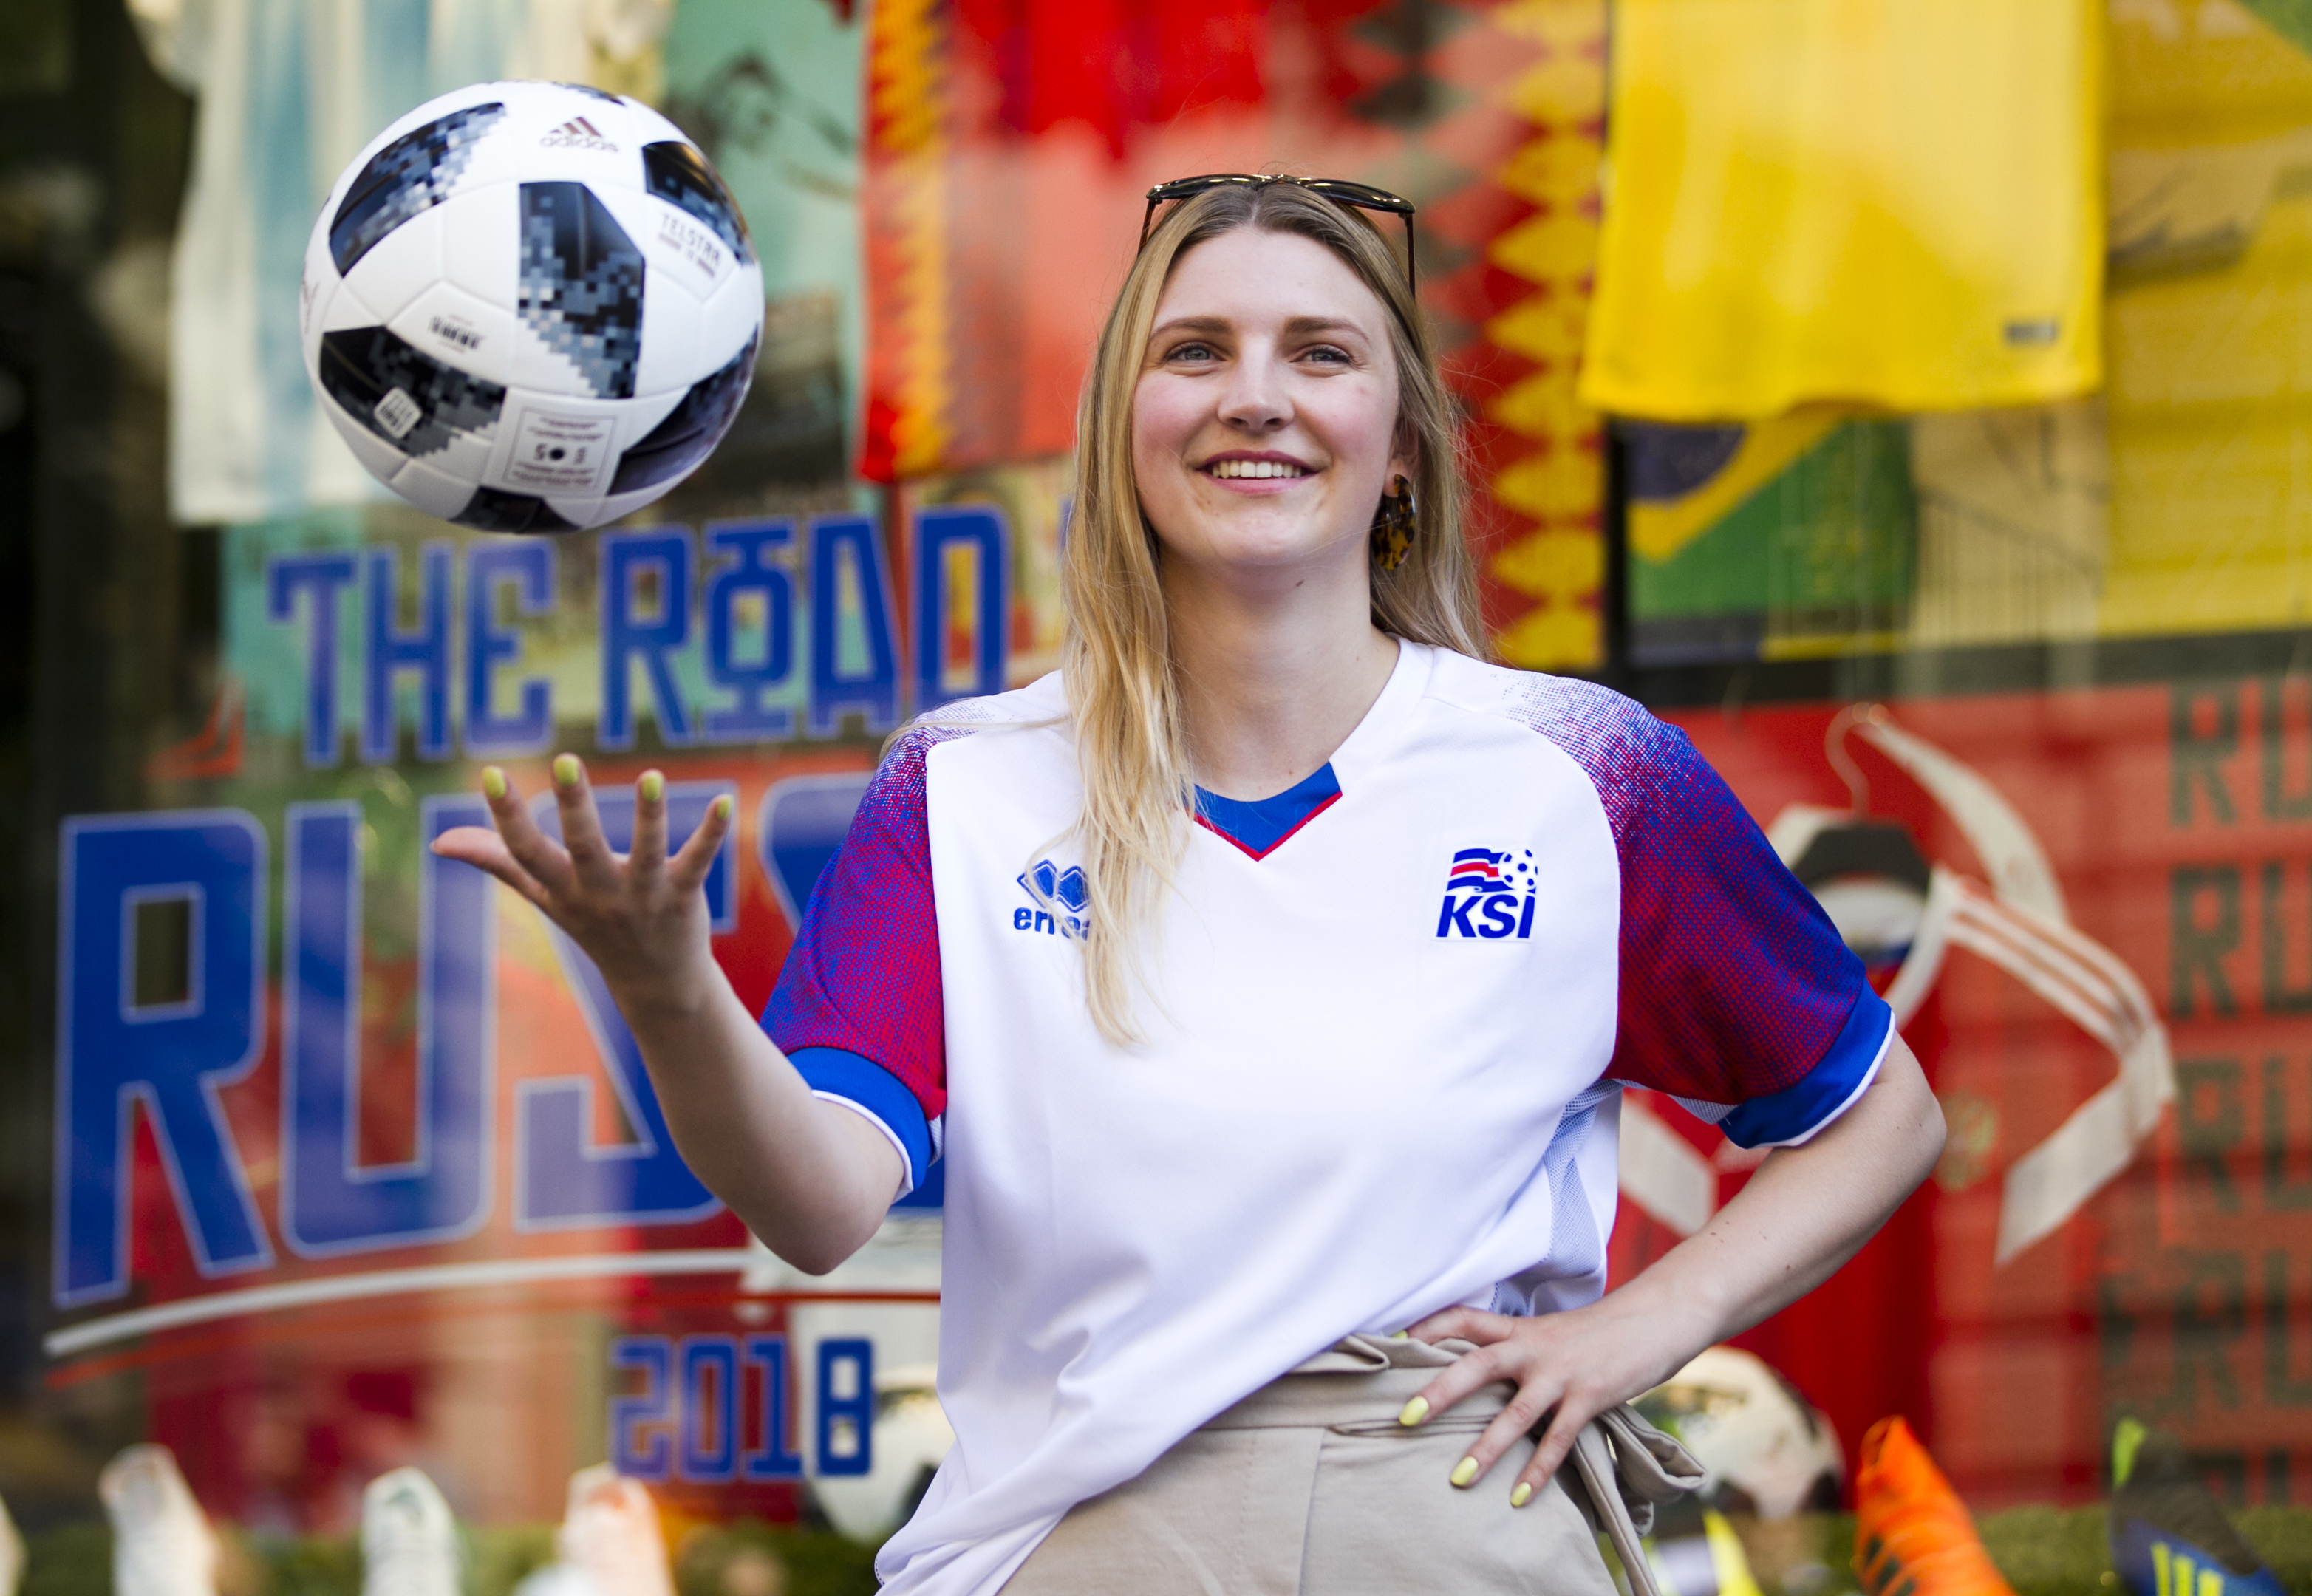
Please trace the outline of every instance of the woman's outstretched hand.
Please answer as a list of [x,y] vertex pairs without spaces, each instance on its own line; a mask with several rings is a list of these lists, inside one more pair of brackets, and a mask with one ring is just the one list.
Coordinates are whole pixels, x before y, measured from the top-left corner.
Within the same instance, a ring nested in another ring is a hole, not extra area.
[[858,1111],[819,1099],[730,987],[710,950],[711,924],[702,884],[732,824],[732,800],[718,798],[696,832],[670,859],[664,777],[653,770],[638,780],[632,848],[622,857],[609,847],[582,762],[564,753],[552,765],[563,841],[546,837],[500,769],[486,768],[483,785],[495,828],[455,828],[435,840],[435,853],[480,867],[539,908],[596,962],[640,1048],[676,1146],[691,1169],[775,1252],[812,1274],[833,1268],[873,1234],[908,1172],[891,1138]]
[[638,779],[632,847],[623,858],[609,847],[582,761],[566,752],[553,760],[553,782],[563,841],[546,836],[501,768],[486,767],[482,780],[495,830],[467,826],[444,832],[433,845],[435,854],[480,867],[533,904],[572,937],[596,964],[623,1011],[694,1006],[708,995],[717,977],[710,949],[710,923],[702,886],[731,824],[731,799],[721,796],[681,849],[670,859],[664,777],[651,770]]

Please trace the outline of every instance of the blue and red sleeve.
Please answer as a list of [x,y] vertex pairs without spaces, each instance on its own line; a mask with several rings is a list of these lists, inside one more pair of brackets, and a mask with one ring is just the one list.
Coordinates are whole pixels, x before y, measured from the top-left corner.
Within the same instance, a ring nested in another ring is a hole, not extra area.
[[844,1102],[881,1126],[906,1161],[910,1191],[922,1185],[938,1152],[945,1101],[942,996],[925,799],[925,757],[935,735],[914,732],[894,748],[869,785],[840,846],[815,883],[796,941],[761,1019],[765,1030],[819,1096]]
[[1589,684],[1554,680],[1543,696],[1537,726],[1585,768],[1601,796],[1616,846],[1621,878],[1618,1030],[1609,1076],[1675,1096],[1741,1146],[1791,1144],[1808,1139],[1851,1105],[1874,1076],[1893,1032],[1892,1014],[1812,895],[1791,876],[1739,802],[1683,733],[1623,697]]

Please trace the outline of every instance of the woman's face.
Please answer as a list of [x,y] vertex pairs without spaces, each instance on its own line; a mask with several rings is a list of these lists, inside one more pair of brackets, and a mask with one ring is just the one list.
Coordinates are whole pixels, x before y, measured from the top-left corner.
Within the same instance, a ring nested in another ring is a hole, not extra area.
[[1398,386],[1384,304],[1332,250],[1302,236],[1241,225],[1179,256],[1163,290],[1135,391],[1131,435],[1140,501],[1170,562],[1278,573],[1332,559],[1363,561],[1378,499],[1395,476],[1413,469],[1397,450]]

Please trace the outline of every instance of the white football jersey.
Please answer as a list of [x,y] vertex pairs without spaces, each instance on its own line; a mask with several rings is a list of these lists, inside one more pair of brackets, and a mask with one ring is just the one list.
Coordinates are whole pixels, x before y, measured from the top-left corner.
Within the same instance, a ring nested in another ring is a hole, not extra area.
[[917,730],[892,750],[816,890],[764,1023],[815,1087],[882,1125],[919,1180],[935,1157],[947,1166],[939,1392],[958,1439],[918,1512],[878,1558],[890,1591],[994,1592],[1071,1505],[1133,1477],[1203,1421],[1351,1332],[1390,1333],[1457,1302],[1520,1314],[1584,1305],[1603,1292],[1621,1082],[1674,1092],[1747,1145],[1803,1141],[1854,1100],[1874,1073],[1892,1029],[1858,961],[1685,736],[1612,692],[1406,644],[1380,697],[1327,766],[1291,792],[1256,804],[1204,796],[1143,954],[1143,1047],[1111,1046],[1088,1018],[1081,946],[1089,902],[1073,837],[1082,792],[1060,678],[944,713],[973,726]]

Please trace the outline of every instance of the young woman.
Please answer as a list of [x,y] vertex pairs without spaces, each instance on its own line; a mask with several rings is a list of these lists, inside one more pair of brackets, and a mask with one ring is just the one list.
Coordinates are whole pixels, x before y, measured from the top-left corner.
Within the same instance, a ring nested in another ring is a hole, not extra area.
[[[1589,1423],[1826,1278],[1922,1179],[1941,1145],[1937,1105],[1855,960],[1684,736],[1605,689],[1484,664],[1458,508],[1453,420],[1402,263],[1366,210],[1411,207],[1353,186],[1232,178],[1172,184],[1100,338],[1081,416],[1064,670],[1021,690],[941,712],[897,741],[821,882],[762,1023],[742,1010],[711,957],[700,881],[731,820],[729,802],[670,860],[660,776],[642,778],[630,856],[606,848],[578,760],[554,766],[566,849],[540,835],[499,771],[485,772],[497,830],[452,832],[439,847],[488,870],[567,929],[600,964],[641,1045],[684,1156],[773,1250],[809,1270],[832,1268],[940,1157],[948,1164],[940,1391],[959,1440],[917,1513],[881,1556],[889,1589],[926,1592],[1611,1590],[1559,1468]],[[1740,1144],[1777,1148],[1709,1225],[1619,1290],[1602,1295],[1622,1083],[1672,1092]]]

